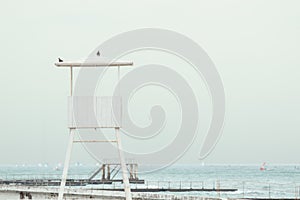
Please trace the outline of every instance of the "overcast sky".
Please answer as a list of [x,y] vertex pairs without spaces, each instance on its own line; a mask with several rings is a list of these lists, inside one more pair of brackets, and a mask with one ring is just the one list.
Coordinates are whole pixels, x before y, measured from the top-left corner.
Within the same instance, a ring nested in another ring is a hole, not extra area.
[[[69,95],[68,74],[67,70],[55,68],[53,64],[59,56],[71,59],[84,58],[101,43],[117,34],[139,28],[151,27],[169,29],[184,34],[199,44],[208,54],[214,62],[223,81],[226,95],[226,119],[222,137],[213,152],[204,162],[211,163],[260,163],[265,161],[269,163],[299,163],[300,142],[300,86],[299,82],[300,76],[300,2],[296,0],[241,0],[185,1],[159,0],[143,1],[139,0],[125,1],[76,0],[68,1],[54,0],[50,1],[30,0],[25,1],[4,0],[0,1],[0,22],[1,26],[0,49],[1,58],[0,85],[0,117],[1,123],[0,164],[19,163],[39,163],[43,162],[56,163],[63,161],[68,138],[66,97]],[[196,144],[186,155],[182,162],[196,162],[200,149]],[[80,147],[74,149],[74,159],[83,162],[93,162]],[[149,61],[149,57],[137,55],[130,56],[142,64]],[[142,118],[136,109],[132,114],[138,116],[137,120]],[[140,93],[137,100],[147,94]]]

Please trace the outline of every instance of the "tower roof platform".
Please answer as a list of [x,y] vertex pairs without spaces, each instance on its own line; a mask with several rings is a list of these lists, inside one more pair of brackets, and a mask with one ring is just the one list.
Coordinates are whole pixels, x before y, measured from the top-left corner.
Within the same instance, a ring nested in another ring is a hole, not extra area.
[[131,61],[113,61],[107,60],[109,59],[94,57],[83,60],[71,61],[65,61],[57,62],[54,64],[58,67],[112,67],[129,66],[133,66],[133,62]]

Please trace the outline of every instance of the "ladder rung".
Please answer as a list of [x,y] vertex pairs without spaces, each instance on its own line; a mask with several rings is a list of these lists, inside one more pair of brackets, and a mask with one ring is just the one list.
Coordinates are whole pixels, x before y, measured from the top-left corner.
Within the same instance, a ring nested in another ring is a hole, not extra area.
[[118,142],[115,140],[75,140],[72,142],[77,143],[89,143],[104,142]]

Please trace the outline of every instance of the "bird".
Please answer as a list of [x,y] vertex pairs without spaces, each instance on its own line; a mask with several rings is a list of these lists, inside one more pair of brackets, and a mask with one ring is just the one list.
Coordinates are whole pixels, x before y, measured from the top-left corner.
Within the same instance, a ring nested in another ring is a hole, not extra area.
[[58,58],[59,62],[63,62],[64,61],[60,58]]
[[100,56],[100,51],[97,51],[97,54],[95,55]]

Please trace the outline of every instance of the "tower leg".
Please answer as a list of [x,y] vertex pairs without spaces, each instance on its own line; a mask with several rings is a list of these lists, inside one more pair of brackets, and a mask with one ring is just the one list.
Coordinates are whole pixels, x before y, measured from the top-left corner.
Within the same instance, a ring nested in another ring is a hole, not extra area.
[[58,200],[62,200],[63,198],[64,191],[67,177],[70,161],[72,149],[74,137],[75,131],[75,129],[70,129],[69,139],[68,148],[66,154],[64,166],[62,178],[60,187],[59,192]]
[[127,172],[128,174],[125,161],[124,156],[122,151],[122,147],[120,137],[120,133],[119,135],[120,130],[119,128],[115,128],[116,138],[118,148],[119,156],[121,164],[123,180],[124,188],[126,199],[127,200],[132,200],[131,191],[129,182]]

